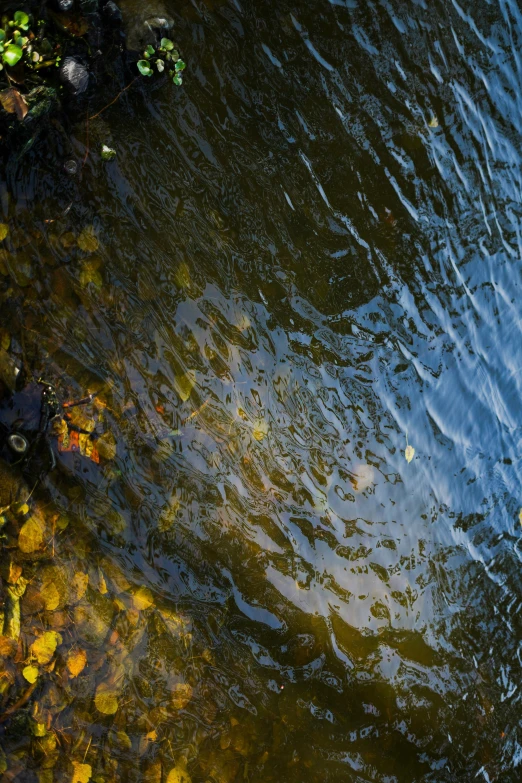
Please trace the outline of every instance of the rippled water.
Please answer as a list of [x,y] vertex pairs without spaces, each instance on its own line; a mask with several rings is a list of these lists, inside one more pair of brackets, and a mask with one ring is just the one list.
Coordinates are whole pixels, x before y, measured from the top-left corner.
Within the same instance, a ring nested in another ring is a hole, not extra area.
[[[520,328],[522,12],[515,2],[309,0],[307,4],[211,0],[177,5],[177,39],[189,67],[182,90],[138,83],[89,125],[80,117],[69,135],[57,124],[29,156],[7,171],[1,204],[11,228],[12,272],[3,277],[1,322],[13,331],[13,344],[71,394],[100,389],[118,445],[116,461],[83,476],[81,497],[67,492],[67,466],[60,467],[47,488],[97,538],[100,554],[185,617],[205,657],[187,663],[195,696],[185,709],[163,722],[162,760],[183,754],[193,781],[518,781],[520,777],[520,470],[522,354]],[[140,690],[139,677],[155,684],[139,693],[150,711],[169,679],[163,649],[143,642],[130,651],[135,667],[129,688]],[[131,80],[117,57],[101,93],[90,99],[84,116],[93,115]],[[94,259],[59,239],[92,224],[101,243]],[[123,717],[136,758],[120,780],[142,780],[132,718]],[[72,155],[82,164],[81,176],[71,180],[60,163]],[[109,141],[119,154],[111,165],[99,160],[100,141]],[[101,746],[108,723],[93,730]],[[410,464],[404,459],[407,443],[416,449]]]

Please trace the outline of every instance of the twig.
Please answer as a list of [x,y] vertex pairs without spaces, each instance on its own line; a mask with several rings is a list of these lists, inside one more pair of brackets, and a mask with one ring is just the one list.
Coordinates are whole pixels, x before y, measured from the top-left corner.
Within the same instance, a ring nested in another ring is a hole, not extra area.
[[89,153],[89,117],[87,117],[86,122],[86,150],[82,165],[85,166]]
[[20,699],[8,708],[4,713],[0,715],[0,723],[5,722],[10,716],[12,714],[25,705],[30,698],[36,687],[38,683],[36,681],[27,689]]
[[88,121],[92,120],[96,118],[101,114],[108,108],[114,104],[124,92],[130,88],[141,76],[137,76],[108,104],[95,114],[88,118]]

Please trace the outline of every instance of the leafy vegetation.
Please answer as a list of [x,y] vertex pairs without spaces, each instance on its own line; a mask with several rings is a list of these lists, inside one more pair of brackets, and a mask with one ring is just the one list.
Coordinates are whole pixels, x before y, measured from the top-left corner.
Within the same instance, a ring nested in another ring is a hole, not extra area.
[[20,10],[15,12],[12,18],[6,15],[2,16],[2,27],[0,31],[0,53],[1,57],[0,70],[3,70],[5,66],[12,69],[22,61],[23,65],[31,72],[50,66],[58,66],[61,60],[61,44],[53,41],[41,34],[39,28],[43,28],[43,21],[39,22],[35,25],[29,15]]
[[149,44],[143,52],[143,57],[137,63],[138,69],[142,76],[150,77],[155,73],[163,73],[166,69],[169,75],[176,86],[180,86],[183,82],[182,73],[186,68],[186,64],[181,58],[179,53],[173,41],[167,38],[162,38],[159,47],[155,48]]

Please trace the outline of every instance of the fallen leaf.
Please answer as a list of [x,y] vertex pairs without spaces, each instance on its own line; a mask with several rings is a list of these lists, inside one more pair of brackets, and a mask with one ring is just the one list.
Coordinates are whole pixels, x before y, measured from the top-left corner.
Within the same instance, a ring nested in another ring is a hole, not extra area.
[[29,683],[33,684],[36,680],[39,674],[39,669],[34,665],[28,665],[23,669],[22,673],[24,677]]
[[117,451],[117,444],[114,436],[109,430],[99,437],[96,441],[96,447],[99,455],[104,459],[111,460],[115,458]]
[[61,635],[55,631],[46,631],[31,645],[31,652],[40,664],[46,664],[50,662],[55,652],[57,647],[62,641]]
[[86,652],[82,649],[75,650],[77,651],[70,650],[67,656],[66,663],[67,668],[72,678],[77,677],[84,669],[87,663],[87,657]]
[[99,242],[96,235],[95,230],[93,226],[89,226],[84,228],[78,237],[77,241],[78,247],[82,250],[86,252],[95,252],[99,246]]
[[106,581],[103,574],[101,570],[99,570],[99,592],[103,595],[105,595],[108,591]]
[[521,507],[519,514],[519,521],[521,524],[522,526],[522,509]]
[[112,715],[116,713],[118,709],[118,693],[108,683],[102,683],[96,688],[95,701],[95,705],[98,711],[107,715]]
[[74,576],[72,582],[72,591],[75,596],[76,600],[80,600],[84,595],[87,589],[88,583],[89,581],[88,574],[80,572],[77,572]]
[[9,566],[9,573],[7,579],[8,583],[12,584],[16,584],[22,573],[22,567],[18,564],[11,562]]
[[186,401],[189,398],[196,381],[195,373],[191,369],[185,373],[174,377],[174,387],[182,401]]
[[86,287],[88,284],[92,284],[96,288],[102,288],[103,284],[103,279],[97,265],[87,262],[82,265],[79,277],[79,280],[82,287]]
[[92,772],[92,768],[90,764],[74,761],[72,762],[73,768],[73,774],[71,783],[88,783],[91,778]]
[[185,767],[186,766],[178,765],[169,772],[166,783],[191,783],[191,779]]
[[188,683],[178,683],[172,688],[171,699],[172,706],[179,711],[184,708],[189,702],[192,697],[193,689]]
[[[161,783],[162,777],[162,769],[161,762],[156,762],[151,764],[145,768],[143,776],[143,783]],[[146,750],[146,744],[145,747]]]
[[5,658],[10,657],[16,650],[17,645],[16,640],[6,636],[0,636],[0,657]]
[[23,120],[28,111],[28,106],[24,98],[19,91],[13,88],[8,88],[0,91],[0,102],[3,108],[9,113],[16,114],[18,120]]
[[413,458],[415,453],[415,449],[410,445],[408,445],[405,450],[405,457],[407,462],[409,463],[411,462]]
[[145,735],[145,738],[149,741],[155,742],[157,739],[157,732],[156,730],[152,730]]
[[268,424],[263,420],[259,420],[256,424],[253,430],[253,435],[254,439],[260,442],[265,438],[268,432]]
[[49,611],[55,610],[58,606],[60,602],[60,594],[54,582],[49,582],[44,585],[40,593],[45,605],[45,609]]
[[148,587],[142,586],[133,594],[132,598],[133,604],[135,609],[140,610],[144,610],[148,608],[153,605],[154,601],[152,593]]
[[436,116],[432,116],[432,117],[429,122],[429,127],[433,128],[437,128],[439,125],[438,119]]
[[7,236],[9,232],[9,228],[7,224],[1,223],[0,224],[0,241],[3,241]]
[[69,32],[73,37],[82,37],[89,29],[89,22],[82,16],[71,15],[64,13],[53,12],[51,14],[53,18],[58,24],[60,26]]
[[191,285],[191,279],[190,270],[188,266],[185,262],[182,262],[177,269],[174,276],[176,284],[181,288],[189,288]]
[[121,730],[116,733],[116,740],[119,746],[123,749],[129,751],[132,749],[132,743],[130,738],[126,732]]
[[18,545],[21,551],[25,553],[31,553],[41,548],[44,540],[45,529],[43,524],[40,520],[33,516],[25,522],[20,531],[18,539]]

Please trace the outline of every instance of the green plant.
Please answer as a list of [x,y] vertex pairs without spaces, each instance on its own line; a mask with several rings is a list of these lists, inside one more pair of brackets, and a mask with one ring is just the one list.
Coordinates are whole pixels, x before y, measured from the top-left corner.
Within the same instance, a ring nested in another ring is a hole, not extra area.
[[156,72],[163,73],[167,67],[170,77],[175,85],[179,86],[183,83],[182,72],[186,67],[186,63],[180,58],[179,52],[176,49],[174,44],[170,39],[162,38],[159,46],[156,50],[152,45],[148,45],[143,52],[143,58],[137,61],[137,67],[142,76],[150,77]]
[[[58,53],[59,45],[54,46],[45,38],[41,41],[37,39],[31,28],[31,19],[28,14],[20,10],[14,13],[11,19],[5,14],[2,18],[3,29],[0,29],[0,71],[6,66],[14,68],[21,60],[31,70],[35,70],[52,65],[58,65],[61,59]],[[37,27],[41,26],[42,22],[38,20]]]

